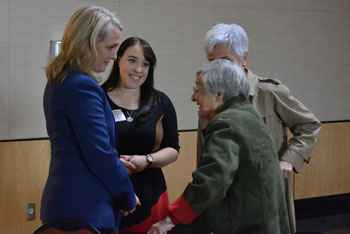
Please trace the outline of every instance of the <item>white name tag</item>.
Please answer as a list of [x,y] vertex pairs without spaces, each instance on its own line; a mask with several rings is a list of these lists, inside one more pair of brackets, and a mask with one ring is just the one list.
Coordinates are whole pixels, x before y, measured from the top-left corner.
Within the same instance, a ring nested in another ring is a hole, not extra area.
[[125,121],[126,119],[126,117],[122,111],[123,110],[117,109],[113,110],[112,111],[114,116],[115,122]]

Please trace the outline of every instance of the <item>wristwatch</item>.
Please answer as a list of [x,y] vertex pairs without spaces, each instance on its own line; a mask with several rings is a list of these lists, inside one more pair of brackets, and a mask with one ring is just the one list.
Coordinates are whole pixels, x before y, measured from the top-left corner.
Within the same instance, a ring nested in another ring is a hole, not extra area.
[[146,154],[148,155],[145,155],[147,163],[148,163],[148,166],[147,167],[151,166],[152,162],[153,164],[154,159],[152,155],[150,154]]

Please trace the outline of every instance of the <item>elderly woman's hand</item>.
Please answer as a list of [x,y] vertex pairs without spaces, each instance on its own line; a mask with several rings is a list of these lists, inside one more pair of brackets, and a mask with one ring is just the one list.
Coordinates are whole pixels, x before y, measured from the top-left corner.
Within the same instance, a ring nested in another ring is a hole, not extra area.
[[171,230],[175,225],[174,225],[169,217],[166,217],[165,219],[154,224],[152,226],[148,231],[147,234],[167,234],[167,232]]

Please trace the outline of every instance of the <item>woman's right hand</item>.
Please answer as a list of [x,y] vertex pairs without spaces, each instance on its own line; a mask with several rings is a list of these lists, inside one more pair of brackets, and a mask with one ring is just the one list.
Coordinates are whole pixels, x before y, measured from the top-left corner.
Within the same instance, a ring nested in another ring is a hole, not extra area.
[[137,195],[135,193],[136,205],[136,206],[130,210],[126,211],[127,210],[123,210],[119,211],[121,212],[123,216],[126,216],[134,212],[138,206],[141,206],[141,203]]
[[128,174],[138,173],[146,169],[148,165],[145,155],[120,155],[120,159],[124,162],[125,165],[128,169],[130,173]]
[[129,175],[133,174],[136,170],[137,169],[135,165],[131,162],[130,161],[128,157],[122,156],[121,155],[120,159],[123,163],[127,170]]

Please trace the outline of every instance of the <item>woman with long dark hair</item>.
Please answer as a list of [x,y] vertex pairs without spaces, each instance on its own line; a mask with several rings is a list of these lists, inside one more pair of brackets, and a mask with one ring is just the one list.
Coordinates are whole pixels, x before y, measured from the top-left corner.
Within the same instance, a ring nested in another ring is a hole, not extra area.
[[102,86],[107,93],[108,98],[113,111],[119,137],[117,143],[117,148],[121,155],[122,159],[129,170],[135,191],[142,204],[135,212],[126,217],[122,220],[120,233],[146,233],[153,224],[167,216],[168,204],[168,197],[165,180],[161,168],[173,162],[177,159],[179,149],[177,127],[177,122],[176,113],[172,103],[167,95],[160,91],[154,89],[154,69],[156,65],[156,57],[149,43],[142,39],[137,37],[132,37],[125,40],[119,47],[112,71],[106,82]]

